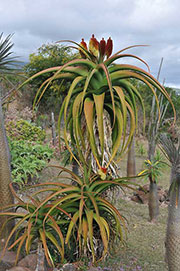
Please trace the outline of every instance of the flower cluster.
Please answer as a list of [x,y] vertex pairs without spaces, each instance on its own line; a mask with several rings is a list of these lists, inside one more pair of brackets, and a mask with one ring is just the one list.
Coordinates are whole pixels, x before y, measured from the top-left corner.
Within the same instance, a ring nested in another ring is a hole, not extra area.
[[113,47],[113,43],[111,38],[109,36],[109,38],[106,42],[103,37],[100,42],[95,38],[94,34],[93,34],[89,42],[89,49],[87,46],[86,42],[82,39],[79,50],[81,57],[85,59],[86,58],[88,58],[89,54],[89,53],[97,60],[103,61],[105,57],[109,58],[111,56]]

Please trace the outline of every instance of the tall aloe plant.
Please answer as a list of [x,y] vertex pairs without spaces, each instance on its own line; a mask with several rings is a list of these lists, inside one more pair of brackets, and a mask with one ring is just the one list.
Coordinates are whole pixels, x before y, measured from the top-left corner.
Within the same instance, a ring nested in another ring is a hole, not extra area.
[[[158,106],[159,103],[155,89],[164,95],[171,104],[175,113],[174,107],[167,92],[149,72],[135,66],[126,64],[115,64],[115,61],[123,59],[127,57],[133,58],[145,64],[149,70],[148,66],[141,58],[124,52],[134,46],[123,49],[112,55],[113,44],[110,37],[106,42],[103,38],[99,43],[92,34],[88,49],[84,40],[79,44],[73,41],[64,41],[71,43],[73,48],[78,50],[81,57],[70,61],[62,66],[55,67],[44,70],[34,75],[23,83],[25,84],[44,73],[51,73],[50,77],[43,83],[39,89],[35,98],[34,105],[38,103],[49,86],[57,79],[67,79],[72,81],[62,105],[59,115],[59,134],[63,133],[65,143],[74,160],[77,162],[81,170],[80,177],[64,168],[58,167],[71,176],[67,178],[76,183],[76,185],[66,185],[62,183],[49,184],[50,188],[44,189],[50,192],[49,196],[38,206],[36,211],[50,201],[53,205],[44,219],[44,223],[53,210],[57,207],[61,210],[64,218],[65,213],[67,217],[68,226],[65,235],[65,243],[67,245],[72,235],[77,237],[79,252],[89,248],[93,261],[97,260],[94,241],[101,240],[102,248],[101,256],[105,256],[108,251],[111,236],[116,236],[122,239],[122,233],[126,223],[123,217],[115,207],[108,200],[104,198],[104,193],[112,187],[117,186],[129,188],[133,184],[125,178],[114,178],[109,168],[117,155],[121,158],[128,148],[131,143],[138,121],[138,105],[140,104],[142,108],[145,121],[145,111],[143,101],[141,94],[136,87],[132,84],[130,79],[134,78],[141,81],[149,87],[149,90],[153,92]],[[107,123],[105,119],[109,119],[110,142],[112,146],[107,153],[105,149],[107,136],[105,132],[107,128]],[[97,167],[92,168],[92,159],[95,163]],[[64,128],[61,127],[61,120],[64,119]],[[99,234],[97,239],[96,231]],[[45,190],[41,189],[38,193]]]
[[[171,104],[175,113],[171,100],[167,92],[153,76],[149,72],[149,68],[145,61],[134,55],[126,53],[125,50],[142,45],[131,46],[121,50],[112,55],[113,43],[110,37],[106,42],[103,38],[99,43],[93,34],[89,42],[89,50],[83,38],[80,44],[67,40],[63,42],[71,42],[73,48],[79,50],[81,57],[68,62],[62,66],[50,68],[36,74],[29,78],[25,83],[45,73],[54,72],[41,86],[38,91],[35,99],[34,104],[38,103],[46,90],[55,79],[70,79],[72,83],[63,102],[59,116],[59,131],[63,130],[64,137],[66,145],[74,158],[81,167],[82,164],[87,165],[86,152],[87,143],[84,138],[84,134],[87,133],[90,148],[100,171],[104,168],[106,171],[118,152],[120,157],[127,150],[128,146],[131,142],[137,123],[137,102],[141,105],[145,120],[145,113],[143,101],[141,94],[129,79],[134,78],[146,84],[153,93],[158,106],[159,104],[157,94],[158,91],[164,95]],[[107,162],[105,161],[104,152],[104,134],[105,126],[103,120],[105,112],[109,116],[112,133],[112,150]],[[133,58],[145,64],[148,70],[146,71],[133,65],[123,64],[115,64],[115,60],[122,60],[128,57]],[[127,134],[127,116],[130,120],[130,129]],[[76,158],[72,151],[74,145],[78,151]],[[61,118],[64,118],[64,128],[60,129]],[[95,132],[94,128],[95,122],[97,125],[97,131]]]

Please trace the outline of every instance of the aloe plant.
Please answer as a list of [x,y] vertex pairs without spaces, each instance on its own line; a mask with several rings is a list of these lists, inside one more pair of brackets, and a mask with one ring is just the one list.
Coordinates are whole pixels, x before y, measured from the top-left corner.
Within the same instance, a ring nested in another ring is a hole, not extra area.
[[[142,45],[131,46],[121,50],[112,55],[113,43],[110,37],[107,42],[103,38],[99,43],[93,35],[89,43],[89,50],[84,40],[79,44],[73,41],[67,40],[63,42],[71,42],[73,48],[78,49],[82,57],[68,62],[62,66],[50,68],[36,74],[29,78],[24,84],[45,73],[54,71],[54,74],[49,77],[41,86],[37,92],[34,104],[35,105],[40,101],[44,93],[54,80],[61,79],[70,79],[72,82],[62,105],[59,117],[59,129],[61,133],[60,123],[62,118],[64,118],[64,124],[63,133],[65,142],[68,149],[83,171],[82,164],[87,164],[87,157],[86,152],[87,144],[86,140],[88,141],[95,160],[99,169],[104,168],[108,168],[118,152],[120,158],[127,149],[131,142],[137,123],[137,103],[141,104],[144,114],[145,121],[145,113],[143,101],[141,94],[135,86],[131,83],[129,79],[134,78],[146,84],[153,93],[158,107],[159,103],[155,89],[164,95],[172,106],[175,115],[174,107],[167,92],[153,76],[149,72],[149,68],[145,61],[136,56],[125,52],[126,50]],[[104,134],[105,126],[103,121],[103,117],[105,113],[109,116],[111,129],[112,145],[112,150],[110,155],[105,160]],[[145,64],[148,70],[146,71],[133,65],[123,64],[115,64],[116,60],[122,60],[128,57],[133,58]],[[130,120],[130,128],[129,133],[127,133],[127,115]],[[74,155],[72,147],[77,149],[77,156]],[[94,125],[97,124],[97,130],[95,135]],[[88,135],[85,141],[84,135]]]
[[[113,179],[109,176],[106,180],[102,180],[100,175],[94,174],[91,172],[86,172],[81,178],[69,170],[60,166],[55,166],[61,171],[58,176],[56,182],[49,182],[32,186],[36,191],[29,196],[29,201],[24,201],[19,198],[10,184],[10,188],[15,198],[17,203],[1,208],[0,216],[6,216],[10,218],[6,221],[1,229],[1,233],[6,226],[13,220],[16,220],[16,224],[10,233],[5,244],[4,250],[15,248],[17,252],[16,261],[17,262],[22,248],[25,248],[26,253],[29,253],[31,248],[34,243],[42,243],[47,261],[51,266],[55,266],[53,256],[50,250],[50,244],[60,257],[63,263],[65,248],[70,254],[71,249],[69,245],[73,236],[76,243],[76,254],[80,257],[85,254],[90,254],[93,261],[103,258],[108,252],[109,244],[117,240],[124,241],[124,235],[127,231],[127,225],[126,220],[116,207],[104,198],[104,192],[108,189],[114,186],[119,186],[122,188],[127,188],[134,189],[135,184],[126,178]],[[100,241],[98,245],[102,249],[97,253],[96,242]],[[66,184],[67,180],[73,181],[75,184]],[[8,210],[14,206],[14,212]],[[66,174],[66,179],[64,176],[64,171]]]
[[[54,167],[59,168],[60,172],[55,182],[34,185],[34,187],[41,187],[33,195],[33,197],[45,192],[50,194],[41,203],[37,209],[41,208],[51,202],[49,210],[46,212],[46,216],[43,223],[45,223],[49,216],[58,208],[66,221],[67,229],[64,234],[65,245],[68,246],[73,235],[77,243],[77,249],[79,257],[85,254],[86,255],[89,253],[92,257],[93,262],[104,257],[108,252],[109,244],[117,240],[124,241],[124,235],[127,231],[127,225],[126,220],[116,207],[111,204],[111,202],[104,198],[104,192],[111,187],[119,186],[122,188],[134,189],[135,184],[126,178],[122,178],[112,179],[110,176],[103,180],[101,175],[84,171],[84,175],[80,177],[73,172],[61,166],[56,166]],[[67,179],[74,183],[72,184],[65,184],[65,178],[63,173],[66,173]],[[97,253],[97,247],[96,243],[99,239],[99,247],[101,247],[101,252]]]
[[[16,223],[6,240],[1,257],[3,257],[4,253],[7,248],[10,249],[16,248],[16,259],[15,264],[17,264],[22,248],[24,248],[27,254],[30,252],[32,245],[38,242],[42,244],[47,261],[50,266],[54,266],[54,263],[52,255],[49,249],[50,244],[49,243],[53,246],[53,250],[60,254],[62,263],[64,259],[64,238],[59,225],[59,224],[63,222],[59,220],[62,215],[62,211],[60,207],[52,206],[50,203],[45,204],[41,204],[41,201],[37,197],[29,196],[29,198],[26,202],[19,198],[15,192],[11,183],[10,186],[13,195],[16,199],[16,203],[1,208],[0,216],[3,217],[4,216],[8,217],[4,223],[0,231],[1,235],[3,231],[11,221],[16,220]],[[52,207],[54,207],[53,212],[49,213]],[[14,211],[9,211],[9,208],[14,209]]]
[[138,174],[139,176],[142,174],[146,174],[149,180],[149,197],[148,201],[149,213],[149,217],[151,222],[156,222],[156,220],[159,214],[159,204],[158,193],[158,189],[157,185],[158,177],[160,177],[162,173],[162,169],[165,165],[166,163],[162,160],[161,156],[158,155],[156,159],[156,157],[150,161],[149,159],[144,161],[145,167],[145,169]]
[[[63,41],[70,42],[73,48],[78,50],[81,57],[68,62],[62,66],[50,68],[37,73],[25,81],[23,85],[43,74],[50,72],[50,76],[40,87],[35,98],[34,106],[38,104],[45,92],[54,80],[65,79],[71,80],[72,82],[60,110],[59,117],[59,139],[62,132],[66,146],[72,157],[78,164],[81,171],[80,176],[62,167],[58,168],[71,175],[66,179],[74,183],[70,185],[61,182],[45,184],[46,188],[38,190],[37,194],[46,191],[51,192],[41,203],[36,210],[37,214],[39,209],[50,202],[52,206],[48,211],[43,220],[44,224],[53,211],[57,208],[61,208],[61,212],[68,222],[67,230],[65,233],[65,244],[68,244],[72,236],[76,236],[78,250],[80,255],[88,251],[91,255],[94,262],[97,258],[95,243],[97,233],[102,246],[102,251],[99,256],[102,257],[107,254],[110,242],[110,239],[118,238],[123,239],[123,229],[126,229],[126,224],[123,215],[103,196],[109,189],[116,186],[131,188],[133,184],[125,178],[115,178],[110,169],[113,162],[118,153],[120,160],[131,143],[138,121],[138,105],[141,105],[144,116],[144,126],[145,124],[145,111],[143,101],[141,94],[138,90],[131,82],[131,78],[139,80],[148,86],[149,90],[153,92],[158,107],[159,104],[156,91],[162,93],[171,104],[175,115],[175,109],[167,92],[153,76],[149,72],[149,68],[145,61],[134,55],[125,53],[125,51],[137,46],[131,46],[121,50],[112,55],[113,43],[110,37],[106,42],[103,38],[99,43],[92,34],[88,48],[83,38],[80,44],[73,41]],[[133,58],[145,64],[147,71],[132,65],[124,64],[115,64],[115,60],[122,60],[128,57]],[[111,146],[106,151],[107,141],[106,143],[107,136]],[[64,127],[61,129],[61,120],[64,119]],[[106,132],[107,127],[110,132],[108,136]],[[109,119],[109,126],[105,120],[104,119]],[[129,124],[126,123],[129,117]]]

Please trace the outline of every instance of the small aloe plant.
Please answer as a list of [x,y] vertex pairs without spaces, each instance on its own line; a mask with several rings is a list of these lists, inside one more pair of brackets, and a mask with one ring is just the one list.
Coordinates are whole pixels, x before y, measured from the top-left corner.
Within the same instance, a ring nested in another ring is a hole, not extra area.
[[[17,248],[16,264],[23,247],[28,255],[33,244],[38,243],[42,244],[47,261],[50,266],[55,266],[54,259],[52,254],[49,248],[51,244],[63,263],[64,259],[65,249],[71,251],[70,245],[73,236],[76,243],[76,253],[78,252],[79,257],[83,255],[87,250],[90,255],[93,262],[105,256],[108,252],[109,244],[116,240],[124,241],[123,233],[127,232],[126,220],[116,207],[109,201],[104,198],[104,192],[112,187],[118,186],[133,189],[135,184],[126,178],[122,178],[112,179],[109,175],[103,180],[101,175],[95,174],[91,172],[86,172],[81,178],[69,170],[60,166],[55,166],[61,170],[56,182],[49,182],[32,186],[37,191],[29,196],[29,201],[25,202],[18,197],[11,184],[11,190],[17,201],[17,204],[9,205],[1,209],[0,216],[10,217],[3,226],[1,230],[12,220],[18,221],[10,233],[5,243],[4,252],[7,249]],[[99,240],[102,249],[97,256],[95,241]],[[74,182],[74,185],[64,183],[65,178],[63,173],[66,173],[66,179]],[[14,206],[15,211],[7,211]],[[12,239],[15,234],[15,240]],[[44,193],[47,195],[43,198]],[[19,213],[18,209],[22,210]]]
[[163,161],[161,156],[157,155],[157,158],[156,158],[151,161],[149,159],[144,161],[145,169],[138,174],[140,176],[145,174],[149,180],[149,198],[148,202],[149,210],[149,217],[151,222],[155,222],[159,214],[159,207],[158,190],[157,183],[158,179],[162,174],[162,170],[166,163]]
[[[98,257],[103,258],[108,252],[109,245],[114,239],[114,241],[118,239],[122,241],[124,240],[123,235],[127,230],[126,220],[116,207],[111,202],[104,198],[104,192],[112,187],[119,186],[122,188],[134,189],[135,184],[126,178],[121,178],[113,179],[110,175],[102,179],[101,171],[98,175],[91,172],[84,171],[84,175],[80,177],[71,171],[61,166],[55,166],[61,170],[56,183],[52,182],[34,185],[43,188],[35,192],[34,196],[44,191],[49,192],[49,196],[44,199],[39,207],[47,205],[50,200],[51,204],[51,208],[46,212],[46,216],[43,223],[53,214],[56,209],[61,210],[66,223],[67,229],[64,237],[65,245],[68,245],[73,235],[77,241],[78,255],[83,255],[84,251],[89,251],[92,257],[93,262],[97,260]],[[96,246],[94,242],[96,239],[100,241],[102,248],[100,255],[96,255]],[[64,173],[66,173],[67,177],[73,184],[64,184]],[[65,213],[66,217],[64,217]]]
[[[16,224],[11,231],[6,241],[2,255],[2,258],[4,253],[7,248],[10,249],[16,248],[17,253],[15,265],[17,263],[22,248],[25,248],[26,253],[28,254],[33,244],[38,242],[42,244],[47,261],[50,266],[54,266],[53,258],[48,247],[48,242],[50,242],[55,250],[61,255],[61,259],[63,263],[64,257],[64,238],[58,223],[58,219],[59,215],[63,212],[58,206],[54,208],[52,213],[47,215],[49,211],[53,206],[47,203],[43,205],[37,198],[29,196],[30,200],[26,202],[20,199],[15,192],[11,183],[11,190],[17,201],[17,203],[1,208],[0,216],[4,216],[8,217],[1,229],[2,234],[3,230],[11,220],[16,220]],[[9,208],[13,209],[16,211],[9,211]],[[22,211],[18,211],[19,208]]]

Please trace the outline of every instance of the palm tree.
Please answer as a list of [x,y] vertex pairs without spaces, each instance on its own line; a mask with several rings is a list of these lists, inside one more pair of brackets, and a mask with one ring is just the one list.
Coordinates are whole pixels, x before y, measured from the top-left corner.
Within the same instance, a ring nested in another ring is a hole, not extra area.
[[172,165],[171,171],[170,186],[169,192],[170,198],[170,202],[168,208],[168,217],[167,224],[166,241],[165,243],[166,247],[166,258],[168,265],[169,271],[176,271],[180,270],[180,199],[179,201],[180,195],[180,138],[178,138],[178,144],[175,144],[171,138],[164,134],[160,138],[160,143],[162,147],[164,152]]
[[[13,197],[9,188],[9,184],[11,181],[10,161],[10,157],[7,140],[4,125],[3,114],[1,100],[1,95],[0,98],[0,206],[2,207],[8,204],[10,205],[13,204]],[[0,36],[0,80],[6,80],[6,75],[15,71],[15,69],[13,69],[13,66],[16,62],[15,57],[11,57],[12,51],[11,53],[11,49],[13,46],[13,42],[12,44],[10,40],[12,36],[13,35],[8,35],[3,41],[3,33],[1,33]],[[3,234],[4,238],[6,238],[11,229],[12,224],[11,226],[9,223],[9,227],[6,227]],[[1,228],[6,219],[5,217],[1,217],[0,220],[0,228]]]

